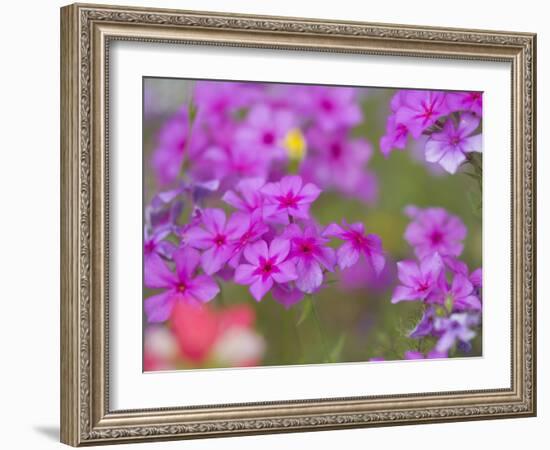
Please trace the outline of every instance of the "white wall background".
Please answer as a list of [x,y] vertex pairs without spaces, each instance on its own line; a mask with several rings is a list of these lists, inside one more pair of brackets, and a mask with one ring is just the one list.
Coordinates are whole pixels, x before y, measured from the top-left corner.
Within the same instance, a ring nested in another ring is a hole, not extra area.
[[[0,301],[3,306],[0,327],[0,403],[2,448],[58,449],[59,387],[59,48],[59,8],[63,1],[8,2],[2,7],[0,91],[0,145],[2,158],[0,165]],[[550,336],[544,320],[550,313],[546,298],[550,290],[544,281],[550,268],[550,261],[546,255],[550,242],[545,230],[550,229],[550,207],[542,200],[550,188],[550,179],[545,172],[550,165],[550,159],[546,150],[549,138],[545,124],[550,120],[550,99],[548,90],[550,39],[544,1],[526,0],[521,2],[465,0],[447,5],[440,1],[418,1],[398,0],[371,2],[352,0],[319,1],[273,0],[179,0],[147,1],[131,0],[132,5],[381,22],[511,30],[538,32],[538,36],[539,210],[538,220],[539,326],[539,414],[537,418],[340,431],[150,444],[143,444],[139,448],[237,449],[314,448],[390,448],[455,449],[492,447],[500,450],[518,448],[542,448],[550,425],[549,356],[547,348]]]

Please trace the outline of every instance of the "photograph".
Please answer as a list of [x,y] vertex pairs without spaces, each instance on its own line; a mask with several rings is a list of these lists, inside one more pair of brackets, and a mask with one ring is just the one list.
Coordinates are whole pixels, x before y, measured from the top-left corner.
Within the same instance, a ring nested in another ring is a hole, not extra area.
[[482,357],[482,260],[483,92],[257,82],[246,80],[209,80],[143,77],[142,133],[143,137],[143,368],[144,372],[363,362],[378,364],[384,361]]

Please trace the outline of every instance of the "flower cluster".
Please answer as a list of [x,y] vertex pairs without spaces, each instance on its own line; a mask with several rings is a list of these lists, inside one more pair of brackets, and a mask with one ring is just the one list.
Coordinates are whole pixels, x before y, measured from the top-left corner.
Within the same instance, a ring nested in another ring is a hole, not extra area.
[[428,337],[436,338],[437,342],[427,357],[435,357],[446,354],[457,345],[463,351],[468,351],[471,339],[476,335],[474,328],[480,324],[482,307],[481,298],[482,291],[481,268],[477,269],[470,273],[467,265],[458,258],[462,252],[467,229],[459,217],[450,214],[442,208],[423,208],[409,207],[406,211],[412,220],[405,231],[405,239],[413,247],[417,260],[400,260],[397,264],[399,284],[394,290],[391,301],[397,303],[404,301],[417,301],[423,303],[423,316],[414,329],[410,332],[409,337],[417,339]]
[[[201,304],[211,301],[220,291],[217,280],[232,279],[235,283],[249,286],[250,293],[259,302],[270,290],[276,300],[288,307],[320,289],[327,273],[353,266],[362,256],[375,273],[381,273],[385,263],[381,240],[375,234],[367,234],[362,223],[348,224],[344,221],[341,225],[334,223],[322,228],[310,215],[310,207],[322,191],[312,183],[304,183],[299,175],[287,175],[278,181],[266,182],[257,178],[243,179],[221,195],[221,199],[231,211],[228,215],[224,209],[194,206],[189,222],[182,226],[173,225],[171,229],[163,225],[145,237],[145,287],[163,291],[144,300],[148,322],[162,322],[168,319],[177,304]],[[333,237],[344,243],[336,250],[328,244]],[[176,243],[161,240],[172,232]],[[170,204],[169,212],[176,206]],[[166,194],[165,200],[172,198]]]
[[425,160],[430,163],[436,163],[449,173],[454,174],[463,163],[471,159],[470,153],[482,151],[482,134],[477,131],[480,127],[482,107],[482,94],[478,92],[454,92],[407,90],[399,90],[393,97],[390,104],[391,113],[387,119],[386,132],[380,141],[380,147],[383,154],[387,157],[393,149],[405,149],[409,136],[416,140],[420,139],[423,135],[428,137],[425,146]]
[[225,187],[234,185],[236,180],[247,178],[278,179],[287,170],[300,174],[305,181],[314,183],[324,190],[335,190],[369,203],[377,198],[377,182],[372,172],[366,168],[372,153],[372,147],[366,139],[353,137],[351,132],[363,119],[359,100],[363,90],[355,88],[257,83],[197,81],[194,86],[191,103],[182,107],[161,129],[151,161],[158,183],[165,186],[174,182],[182,172],[194,182],[217,180]]

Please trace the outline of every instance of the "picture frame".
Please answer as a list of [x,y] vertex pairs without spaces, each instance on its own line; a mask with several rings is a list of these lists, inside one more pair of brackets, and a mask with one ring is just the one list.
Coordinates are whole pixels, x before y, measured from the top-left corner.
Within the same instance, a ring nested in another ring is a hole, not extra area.
[[[75,4],[61,8],[61,441],[72,446],[319,430],[536,416],[536,34],[524,33],[377,24],[234,14]],[[109,143],[111,130],[109,118],[111,45],[118,41],[152,43],[164,45],[202,45],[260,50],[365,55],[476,62],[488,61],[508,63],[511,69],[511,108],[510,241],[511,245],[510,354],[510,387],[492,389],[405,393],[270,401],[263,399],[215,405],[185,405],[115,410],[109,405],[112,395],[111,376],[109,291],[113,276],[110,265],[110,188],[113,176]]]

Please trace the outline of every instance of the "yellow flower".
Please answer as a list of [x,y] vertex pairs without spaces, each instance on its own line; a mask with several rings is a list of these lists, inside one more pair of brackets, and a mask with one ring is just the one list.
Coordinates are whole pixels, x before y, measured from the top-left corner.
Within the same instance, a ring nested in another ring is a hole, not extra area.
[[300,129],[294,128],[289,131],[286,135],[283,141],[283,144],[286,150],[290,160],[299,161],[303,160],[305,158],[307,151],[307,143],[305,138]]

